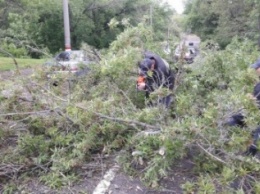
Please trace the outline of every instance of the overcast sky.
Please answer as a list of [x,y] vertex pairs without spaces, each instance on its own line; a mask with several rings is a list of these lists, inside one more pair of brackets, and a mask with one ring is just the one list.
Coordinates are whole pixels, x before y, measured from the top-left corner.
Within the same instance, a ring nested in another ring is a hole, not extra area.
[[167,2],[177,11],[177,13],[181,14],[184,10],[184,7],[183,0],[164,0]]

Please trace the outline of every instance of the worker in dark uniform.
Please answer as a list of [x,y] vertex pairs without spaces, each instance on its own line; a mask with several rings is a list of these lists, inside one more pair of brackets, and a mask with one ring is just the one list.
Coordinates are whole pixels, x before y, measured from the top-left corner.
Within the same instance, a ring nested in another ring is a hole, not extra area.
[[[172,70],[170,69],[169,65],[166,61],[156,54],[152,52],[148,51],[147,50],[144,54],[144,59],[140,62],[139,63],[139,76],[137,82],[136,88],[140,91],[141,90],[146,91],[146,97],[149,98],[149,94],[159,87],[164,87],[170,89],[168,90],[173,90],[174,86],[174,74]],[[168,96],[162,98],[161,101],[168,109],[170,105],[172,100],[172,96],[168,94]]]

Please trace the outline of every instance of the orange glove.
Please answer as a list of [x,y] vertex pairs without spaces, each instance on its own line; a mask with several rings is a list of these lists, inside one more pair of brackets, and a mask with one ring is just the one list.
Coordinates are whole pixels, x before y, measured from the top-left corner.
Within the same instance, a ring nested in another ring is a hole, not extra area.
[[139,76],[137,80],[137,84],[142,83],[146,82],[145,81],[145,77],[143,76]]
[[137,89],[140,90],[144,90],[145,88],[145,84],[146,86],[145,81],[145,77],[143,76],[139,76],[137,80]]

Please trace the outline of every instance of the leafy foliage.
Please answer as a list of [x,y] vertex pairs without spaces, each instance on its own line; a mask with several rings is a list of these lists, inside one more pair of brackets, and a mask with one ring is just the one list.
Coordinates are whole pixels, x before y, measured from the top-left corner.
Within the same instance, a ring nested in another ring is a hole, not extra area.
[[[85,167],[99,156],[104,157],[119,153],[119,162],[127,172],[133,175],[139,175],[146,184],[152,187],[157,187],[161,178],[169,176],[170,169],[176,170],[178,162],[184,161],[188,158],[193,164],[190,174],[190,178],[182,187],[186,193],[208,193],[257,192],[260,179],[259,174],[259,159],[242,155],[248,145],[252,130],[257,126],[259,111],[254,102],[247,98],[246,94],[251,92],[254,84],[257,79],[253,71],[247,66],[254,62],[258,55],[257,50],[253,43],[247,39],[234,38],[231,43],[223,51],[210,47],[202,47],[201,53],[193,64],[188,66],[182,64],[182,78],[175,92],[175,101],[173,109],[174,117],[161,106],[146,107],[144,94],[135,90],[137,71],[136,63],[142,58],[141,54],[143,50],[148,49],[162,53],[161,43],[155,40],[153,30],[144,24],[140,24],[136,27],[129,26],[117,38],[106,51],[102,51],[101,61],[90,66],[91,70],[88,75],[77,79],[70,75],[59,77],[59,83],[56,87],[51,84],[53,80],[46,80],[45,75],[46,69],[36,71],[31,81],[24,78],[22,87],[26,88],[33,100],[21,103],[19,92],[15,92],[9,97],[2,96],[1,109],[5,110],[1,116],[1,123],[13,121],[23,126],[23,131],[15,130],[10,134],[16,134],[16,138],[12,146],[4,150],[3,156],[0,160],[2,164],[11,164],[16,167],[21,174],[27,171],[27,176],[32,176],[30,172],[40,177],[41,182],[55,189],[71,184],[86,175],[81,173]],[[247,115],[246,123],[249,126],[245,129],[224,126],[225,120],[234,112],[241,110]],[[6,191],[20,190],[8,177],[14,171],[5,171],[1,178],[4,182]],[[11,136],[7,133],[9,126],[1,125],[1,141],[11,141]],[[18,115],[8,115],[12,112]],[[18,114],[22,112],[27,112],[27,114]]]
[[243,39],[244,37],[249,38],[257,43],[259,38],[259,34],[258,30],[259,26],[259,20],[258,16],[259,8],[259,1],[242,1],[244,0],[230,1],[224,3],[220,0],[213,1],[191,0],[186,3],[187,4],[185,12],[188,17],[186,24],[186,29],[200,36],[203,40],[212,39],[218,42],[221,48],[225,48],[232,40],[233,36],[238,36]]
[[[130,25],[136,26],[139,23],[143,22],[147,26],[151,25],[151,19],[153,22],[152,26],[155,33],[154,37],[158,40],[162,40],[165,34],[170,28],[170,19],[173,14],[172,10],[159,3],[155,0],[130,0],[122,0],[115,3],[115,0],[94,1],[92,0],[71,0],[69,4],[70,29],[72,49],[77,50],[81,47],[82,43],[86,43],[99,49],[107,48],[126,27]],[[62,1],[54,1],[44,0],[40,2],[24,0],[20,2],[16,1],[9,1],[1,6],[0,13],[4,19],[0,23],[0,42],[4,41],[10,45],[14,45],[18,49],[22,48],[27,50],[22,56],[30,56],[36,58],[41,57],[46,52],[39,52],[44,50],[48,53],[54,54],[63,49],[64,45],[64,29],[63,24]],[[116,25],[112,26],[108,24],[116,20]],[[151,5],[153,8],[153,15],[150,14]]]

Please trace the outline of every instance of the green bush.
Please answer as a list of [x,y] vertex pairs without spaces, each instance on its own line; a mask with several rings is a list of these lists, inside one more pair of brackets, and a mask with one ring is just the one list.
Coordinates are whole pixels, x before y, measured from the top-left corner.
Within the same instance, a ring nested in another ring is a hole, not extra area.
[[[18,46],[13,43],[8,42],[3,40],[1,43],[1,49],[5,51],[6,52],[10,53],[13,57],[20,58],[26,58],[28,57],[26,48],[23,46]],[[5,57],[7,56],[7,54],[2,52],[0,52],[0,56]]]
[[[36,75],[37,81],[41,87],[34,86],[30,88],[34,100],[33,105],[28,107],[36,111],[42,109],[50,111],[41,115],[20,115],[16,118],[26,126],[26,130],[17,135],[18,146],[14,148],[12,154],[8,148],[3,159],[10,162],[20,157],[19,164],[27,165],[28,169],[36,168],[42,182],[53,188],[59,188],[81,178],[78,173],[86,163],[91,162],[95,153],[104,156],[120,152],[119,162],[128,173],[140,176],[144,183],[152,187],[157,187],[162,177],[168,177],[168,169],[177,170],[175,164],[188,158],[195,165],[190,172],[194,178],[193,182],[185,182],[182,187],[184,192],[209,193],[221,193],[258,191],[259,178],[259,160],[243,155],[248,145],[252,130],[256,127],[259,116],[259,110],[251,100],[245,96],[250,93],[257,78],[249,66],[257,57],[257,51],[248,40],[240,41],[236,39],[223,51],[206,48],[202,48],[201,53],[193,64],[187,65],[180,64],[181,74],[178,87],[174,92],[175,100],[171,112],[159,106],[149,107],[145,106],[146,100],[142,92],[136,92],[135,86],[137,74],[137,62],[142,59],[141,53],[145,47],[154,51],[160,51],[160,44],[152,40],[152,32],[142,26],[129,28],[117,38],[108,50],[104,51],[99,64],[92,64],[91,71],[87,76],[77,79],[69,91],[66,76],[59,77],[59,83],[64,83],[55,87],[48,84],[48,91],[45,87],[46,81],[41,71]],[[236,127],[228,127],[224,125],[225,121],[230,115],[240,110],[247,115],[246,121],[248,128],[243,130]],[[6,110],[15,112],[25,110],[23,104],[15,105],[19,101],[16,94],[13,98],[5,99],[1,106]],[[161,91],[155,91],[151,97],[156,99]],[[236,183],[241,186],[235,188]],[[45,168],[39,168],[39,164]]]

